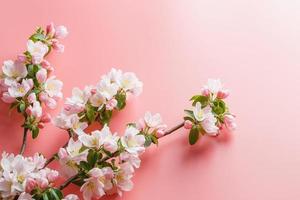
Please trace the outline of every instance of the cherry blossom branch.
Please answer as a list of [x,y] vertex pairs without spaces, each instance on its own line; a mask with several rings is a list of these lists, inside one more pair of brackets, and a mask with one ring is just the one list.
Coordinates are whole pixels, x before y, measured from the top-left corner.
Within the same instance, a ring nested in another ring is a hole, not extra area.
[[28,129],[26,128],[24,128],[24,130],[22,144],[20,151],[20,154],[23,155],[24,151],[25,151],[27,139]]
[[[63,190],[65,188],[75,180],[79,177],[79,173],[76,174],[65,181],[59,188],[61,190]],[[164,135],[159,138],[161,138],[172,133],[181,128],[184,126],[184,122],[181,123],[166,131]],[[119,151],[114,152],[111,156],[107,156],[102,159],[101,159],[100,163],[101,163],[105,162],[111,158],[118,156],[121,152]]]

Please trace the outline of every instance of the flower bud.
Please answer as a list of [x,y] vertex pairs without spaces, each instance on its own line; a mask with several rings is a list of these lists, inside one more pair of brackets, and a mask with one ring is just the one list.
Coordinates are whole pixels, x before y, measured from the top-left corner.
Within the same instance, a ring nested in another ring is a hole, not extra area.
[[237,125],[235,121],[235,117],[233,115],[227,114],[229,115],[225,115],[224,118],[224,122],[227,128],[232,131],[236,129]]
[[47,77],[47,70],[43,68],[41,69],[36,73],[36,77],[39,83],[44,83],[46,81]]
[[26,60],[26,56],[24,54],[20,54],[17,56],[17,60],[20,62],[24,63]]
[[41,121],[38,125],[38,128],[43,129],[45,126],[46,125],[42,122]]
[[36,95],[33,91],[32,93],[29,94],[31,95],[28,95],[27,99],[30,104],[31,102],[31,104],[35,102],[36,100]]
[[164,131],[160,129],[158,131],[157,129],[156,136],[159,138],[165,135],[165,131]]
[[49,171],[47,175],[47,180],[48,178],[49,182],[53,182],[58,178],[59,174],[57,171],[53,170],[52,170],[50,171]]
[[51,120],[51,115],[48,113],[44,113],[46,114],[43,114],[40,120],[41,122],[45,123],[49,123]]
[[222,99],[224,99],[228,97],[229,95],[229,91],[227,90],[220,90],[219,92],[218,90],[217,97],[217,98]]
[[193,125],[193,123],[191,121],[187,120],[185,120],[184,124],[184,128],[187,129],[191,129]]
[[31,193],[31,192],[37,185],[36,181],[32,178],[27,178],[26,181],[25,190],[27,193]]
[[47,24],[46,31],[46,32],[48,36],[53,37],[55,33],[55,30],[53,22],[51,22],[48,26]]
[[204,96],[209,96],[210,94],[210,93],[209,89],[205,88],[204,87],[201,91],[201,94]]
[[55,70],[54,69],[53,66],[52,68],[50,64],[47,60],[43,60],[41,63],[41,66],[45,69],[51,71]]

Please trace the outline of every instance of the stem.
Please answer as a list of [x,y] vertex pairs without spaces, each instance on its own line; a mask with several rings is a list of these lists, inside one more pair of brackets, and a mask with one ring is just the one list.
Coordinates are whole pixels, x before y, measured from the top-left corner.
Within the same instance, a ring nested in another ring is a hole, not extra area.
[[24,151],[25,151],[27,138],[28,129],[26,128],[24,128],[23,137],[22,145],[20,150],[20,154],[23,155]]
[[66,181],[59,187],[59,190],[61,190],[68,186],[70,184],[77,178],[78,178],[78,175],[80,174],[75,174],[75,175],[71,177]]
[[[45,167],[51,163],[51,162],[55,160],[55,156],[57,156],[57,153],[56,153],[52,155],[46,162],[44,166]],[[72,133],[69,129],[68,133],[69,135],[69,139],[72,137]],[[69,140],[62,146],[62,148],[65,148],[68,144]]]
[[181,123],[174,127],[165,132],[165,134],[161,137],[163,137],[170,134],[179,129],[183,127],[184,126],[184,122]]

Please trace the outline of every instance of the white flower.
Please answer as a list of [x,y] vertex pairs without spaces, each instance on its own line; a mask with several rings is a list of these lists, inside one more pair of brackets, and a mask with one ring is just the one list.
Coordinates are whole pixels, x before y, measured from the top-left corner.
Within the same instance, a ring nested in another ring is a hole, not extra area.
[[107,77],[111,80],[109,81],[117,83],[119,84],[120,81],[122,76],[122,71],[120,70],[118,70],[114,68],[110,69],[112,70],[107,74]]
[[70,177],[74,175],[78,172],[78,169],[77,164],[79,164],[81,160],[82,161],[86,161],[87,154],[88,154],[87,150],[82,151],[82,143],[78,140],[79,141],[75,141],[71,138],[69,141],[68,146],[65,148],[61,148],[59,151],[58,155],[60,159],[59,160],[60,163],[62,167],[62,174],[66,176],[66,177]]
[[101,94],[99,93],[97,93],[95,94],[90,97],[90,101],[91,105],[95,107],[99,107],[99,109],[101,109],[103,105],[104,105],[106,101],[105,97]]
[[201,103],[199,102],[198,101],[193,109],[193,113],[195,118],[198,122],[201,122],[201,124],[206,133],[210,135],[217,135],[218,133],[219,128],[216,125],[217,120],[212,112],[211,108],[210,106],[206,106],[206,107],[202,109]]
[[119,89],[119,87],[117,83],[111,83],[110,79],[108,77],[104,76],[103,76],[101,80],[97,85],[97,89],[101,95],[105,97],[108,100],[112,99],[117,93]]
[[2,67],[2,70],[5,76],[11,78],[16,79],[21,78],[25,78],[27,75],[27,70],[26,66],[22,63],[17,61],[7,60],[8,61],[4,61],[4,63]]
[[193,114],[196,120],[200,122],[201,121],[205,118],[204,111],[202,108],[202,106],[200,102],[197,102],[194,108],[193,109]]
[[144,116],[145,123],[146,123],[148,127],[153,128],[159,128],[159,127],[162,123],[162,119],[159,113],[157,113],[153,115],[152,116],[151,112],[147,111]]
[[0,178],[0,191],[1,197],[9,199],[9,197],[13,197],[14,196],[20,191],[24,191],[24,188],[22,184],[18,182],[18,180],[15,174],[4,171],[2,175],[4,177]]
[[139,168],[140,166],[141,161],[138,155],[139,154],[134,154],[126,152],[122,152],[120,155],[120,160],[123,162],[127,162],[135,168]]
[[78,88],[73,88],[72,93],[72,97],[66,99],[66,103],[65,103],[68,107],[69,114],[72,113],[72,114],[75,113],[81,112],[85,107],[85,105],[87,102],[91,94],[90,95],[90,91],[86,90],[83,90],[83,91]]
[[45,86],[45,92],[50,96],[48,97],[55,98],[62,98],[63,95],[61,91],[63,86],[63,83],[59,80],[55,79],[55,77],[52,77],[48,79],[47,80],[45,83],[44,88]]
[[62,129],[67,129],[71,128],[70,117],[68,114],[67,116],[64,112],[60,112],[62,113],[58,113],[60,114],[54,118],[52,122],[54,125]]
[[71,115],[70,119],[71,129],[78,135],[85,134],[84,129],[86,129],[88,126],[87,122],[81,122],[78,116],[79,115],[73,114],[75,115]]
[[110,179],[111,176],[109,175],[107,179],[107,173],[112,173],[112,170],[108,170],[103,168],[102,169],[96,168],[94,168],[88,172],[89,178],[85,179],[85,182],[80,189],[81,193],[82,191],[83,193],[84,200],[90,200],[93,198],[99,198],[104,195],[105,195],[105,190],[110,190],[112,187],[112,183]]
[[113,136],[106,124],[102,129],[101,131],[97,130],[92,132],[91,135],[85,134],[83,134],[79,136],[79,140],[87,147],[93,148],[97,148],[98,150],[103,144],[104,149],[111,152],[111,153],[115,152],[118,148],[118,143],[117,145],[118,137],[115,133]]
[[40,41],[34,42],[32,40],[28,40],[27,44],[27,48],[28,52],[32,55],[33,61],[36,64],[40,64],[42,62],[45,55],[48,51],[49,49],[47,45]]
[[132,190],[133,186],[133,181],[132,183],[131,179],[133,176],[133,172],[134,172],[130,164],[126,162],[121,164],[120,165],[120,169],[117,173],[115,177],[115,181],[118,189],[118,193],[121,197],[122,194],[122,191],[128,191]]
[[123,137],[121,137],[121,142],[127,152],[135,154],[139,154],[143,152],[145,149],[144,145],[145,141],[145,137],[142,135],[137,135],[139,134],[139,130],[132,126],[128,126],[125,131],[125,133]]
[[119,83],[121,88],[122,88],[126,91],[131,92],[135,95],[139,95],[142,91],[143,84],[138,79],[135,74],[130,72],[127,72],[122,75],[122,76]]

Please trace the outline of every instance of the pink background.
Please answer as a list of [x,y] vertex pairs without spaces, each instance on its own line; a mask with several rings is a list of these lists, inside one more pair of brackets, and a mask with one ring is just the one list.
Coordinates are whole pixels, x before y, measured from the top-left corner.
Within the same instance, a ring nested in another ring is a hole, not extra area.
[[[132,200],[171,199],[177,200],[188,199],[226,200],[239,199],[247,200],[258,199],[265,200],[300,199],[300,132],[298,127],[300,118],[300,62],[299,58],[300,48],[300,1],[260,0],[218,0],[151,0],[63,1],[27,1],[1,1],[0,24],[0,39],[1,49],[0,60],[11,59],[25,48],[26,39],[36,26],[45,25],[52,21],[67,26],[70,32],[69,37],[62,42],[66,45],[65,54],[53,54],[48,58],[55,67],[57,77],[64,81],[64,93],[66,97],[70,95],[72,87],[96,83],[101,75],[109,71],[111,67],[118,67],[125,71],[134,71],[145,85],[143,94],[137,98],[132,98],[124,111],[116,115],[112,124],[114,130],[123,131],[125,123],[138,119],[147,110],[161,113],[166,123],[171,127],[181,122],[183,114],[182,110],[189,107],[188,99],[205,83],[207,78],[221,78],[232,93],[229,99],[230,108],[238,117],[238,130],[231,134],[224,134],[218,138],[206,138],[194,146],[188,146],[186,130],[182,129],[160,141],[159,147],[152,147],[142,156],[143,164],[134,177],[135,186],[133,191],[126,193],[123,199]],[[23,122],[15,112],[9,118],[7,105],[0,103],[0,151],[17,152],[21,142],[22,129],[18,126]],[[67,134],[49,124],[35,141],[30,140],[30,148],[26,152],[26,156],[38,151],[48,156],[55,152],[67,140]],[[65,192],[79,192],[75,186]],[[55,115],[60,109],[51,112]],[[117,197],[111,197],[107,199],[120,199]]]

